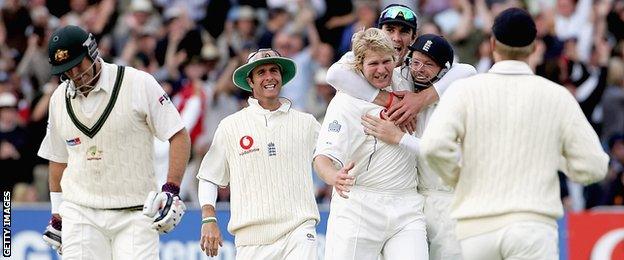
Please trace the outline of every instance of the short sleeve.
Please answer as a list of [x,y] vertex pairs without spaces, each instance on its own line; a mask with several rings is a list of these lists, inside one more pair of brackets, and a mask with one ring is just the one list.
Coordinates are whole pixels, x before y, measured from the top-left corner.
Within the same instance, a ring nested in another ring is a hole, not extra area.
[[37,153],[38,156],[47,160],[59,163],[67,163],[68,158],[68,154],[65,141],[60,134],[58,127],[55,122],[58,107],[62,105],[58,103],[64,99],[62,98],[64,86],[62,84],[55,92],[49,104],[49,115],[47,125],[46,134]]
[[170,97],[166,94],[160,85],[154,78],[153,76],[143,72],[139,72],[140,74],[137,78],[137,80],[142,80],[144,84],[138,84],[143,86],[143,89],[137,88],[138,93],[135,92],[137,98],[135,102],[137,106],[136,109],[145,114],[147,123],[155,136],[162,141],[166,141],[179,131],[184,128],[184,124],[178,111],[171,101]]
[[321,125],[315,151],[314,158],[318,155],[324,155],[339,163],[341,167],[345,165],[345,159],[348,159],[350,155],[349,147],[350,147],[351,130],[343,108],[339,104],[341,100],[335,99],[330,102],[326,114],[323,124]]

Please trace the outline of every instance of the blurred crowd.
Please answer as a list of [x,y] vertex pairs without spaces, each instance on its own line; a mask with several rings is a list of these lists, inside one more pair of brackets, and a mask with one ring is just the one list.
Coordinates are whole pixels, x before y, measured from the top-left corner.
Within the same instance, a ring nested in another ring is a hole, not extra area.
[[[538,32],[537,47],[529,62],[538,74],[563,85],[575,95],[584,113],[593,125],[611,159],[608,177],[600,183],[584,187],[568,182],[561,173],[561,193],[567,210],[578,210],[606,205],[624,205],[624,0],[377,0],[54,0],[0,0],[0,165],[2,190],[14,190],[13,197],[16,202],[48,201],[47,162],[37,157],[36,152],[45,134],[49,97],[59,83],[59,78],[51,76],[47,53],[47,43],[52,32],[63,25],[78,25],[93,33],[97,40],[101,56],[106,61],[129,66],[149,72],[161,83],[179,109],[192,138],[193,153],[182,188],[184,200],[196,201],[196,174],[199,163],[210,145],[215,130],[220,120],[244,107],[249,93],[235,87],[232,81],[233,71],[245,62],[250,51],[260,48],[273,48],[282,55],[293,59],[297,65],[297,76],[283,89],[283,95],[292,100],[294,108],[311,113],[322,123],[327,105],[336,91],[324,81],[327,68],[349,50],[352,33],[375,25],[381,9],[394,2],[409,6],[419,14],[419,34],[433,33],[442,35],[451,41],[455,49],[456,60],[474,65],[479,72],[486,72],[492,65],[492,52],[488,43],[493,18],[504,9],[514,6],[526,8],[534,17]],[[155,170],[158,177],[166,175],[166,144],[155,142]],[[317,199],[320,203],[329,202],[331,189],[316,179]],[[229,201],[228,189],[219,189],[219,201]]]

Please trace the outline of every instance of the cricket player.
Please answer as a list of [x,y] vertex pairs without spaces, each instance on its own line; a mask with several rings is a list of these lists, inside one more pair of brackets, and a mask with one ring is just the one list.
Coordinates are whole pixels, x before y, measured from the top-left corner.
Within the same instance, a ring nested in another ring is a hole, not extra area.
[[[455,235],[455,221],[450,216],[450,207],[454,191],[452,187],[444,183],[438,175],[431,169],[423,158],[418,156],[418,192],[425,196],[424,210],[427,226],[427,235],[430,253],[430,259],[440,260],[445,259],[461,259],[461,249]],[[438,81],[452,67],[453,59],[453,50],[451,46],[443,37],[431,34],[426,34],[418,37],[413,45],[411,45],[406,64],[401,70],[400,77],[393,79],[401,85],[414,86],[409,91],[419,91],[432,87],[433,83]],[[382,119],[376,116],[366,115],[363,119],[366,133],[374,136],[389,144],[398,145],[420,155],[419,142],[433,112],[436,108],[436,102],[418,113],[416,129],[414,136],[403,132],[391,121]]]
[[[169,232],[180,222],[185,210],[184,204],[178,197],[180,182],[189,157],[190,140],[177,111],[161,87],[150,74],[132,68],[106,63],[98,55],[97,44],[91,34],[76,26],[66,26],[53,33],[48,46],[52,73],[61,76],[63,81],[53,94],[50,101],[47,133],[37,154],[50,161],[49,185],[51,192],[52,218],[42,238],[67,259],[159,259],[159,233]],[[153,136],[170,142],[168,182],[162,186],[162,192],[158,192],[152,166]]]
[[[330,67],[327,73],[327,81],[335,88],[359,99],[371,102],[381,106],[387,106],[389,118],[394,121],[404,129],[415,132],[416,116],[423,109],[437,102],[450,83],[457,79],[473,75],[477,72],[472,65],[457,63],[444,73],[440,74],[442,77],[434,83],[433,88],[423,88],[420,92],[404,91],[414,86],[409,86],[401,91],[394,91],[394,96],[385,90],[372,87],[360,74],[353,72],[351,65],[354,60],[353,52],[347,52],[341,59]],[[413,44],[417,37],[418,19],[416,13],[407,6],[396,4],[391,4],[382,11],[378,21],[378,28],[382,29],[391,39],[398,58],[395,63],[397,74],[406,64],[406,56],[409,50],[409,46]]]
[[[448,184],[455,187],[455,196],[452,203],[452,217],[457,219],[457,236],[460,241],[464,260],[489,259],[558,259],[557,219],[564,215],[560,198],[557,170],[564,166],[562,170],[570,179],[585,184],[598,181],[606,176],[609,158],[602,148],[596,134],[583,114],[575,98],[562,86],[534,74],[527,61],[535,46],[536,26],[530,15],[522,9],[510,8],[499,14],[495,19],[490,40],[494,56],[495,64],[488,72],[454,82],[441,99],[425,130],[421,144],[421,150],[429,165]],[[461,165],[457,160],[461,154]]]
[[254,94],[248,100],[249,106],[221,121],[217,129],[211,146],[202,161],[197,177],[199,181],[199,200],[202,207],[201,239],[200,246],[208,256],[217,256],[222,240],[214,209],[218,187],[230,186],[231,196],[230,209],[232,214],[227,230],[235,236],[236,259],[274,259],[317,260],[316,225],[320,218],[314,195],[311,170],[312,156],[320,125],[312,115],[293,110],[289,100],[279,97],[280,89],[293,78],[296,72],[295,62],[270,49],[261,49],[250,54],[246,64],[234,71],[233,80],[236,86]]
[[[326,237],[325,259],[377,259],[380,255],[385,259],[428,259],[428,254],[424,216],[422,211],[423,197],[416,190],[417,181],[416,154],[395,145],[390,145],[364,133],[360,118],[366,114],[378,116],[383,113],[383,107],[350,96],[339,91],[329,104],[316,147],[314,165],[319,176],[329,185],[334,186]],[[395,62],[395,51],[389,38],[381,29],[370,28],[354,35],[352,45],[352,50],[356,59],[353,66],[363,74],[369,84],[377,88],[390,90]]]

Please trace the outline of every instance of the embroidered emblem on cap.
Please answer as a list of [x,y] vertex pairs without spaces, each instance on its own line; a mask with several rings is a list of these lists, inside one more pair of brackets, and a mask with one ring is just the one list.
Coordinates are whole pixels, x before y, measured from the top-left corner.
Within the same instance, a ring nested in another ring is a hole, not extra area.
[[433,43],[431,40],[428,40],[423,47],[423,50],[428,52],[429,50],[429,49]]
[[56,62],[61,62],[69,58],[69,55],[68,50],[58,49],[57,49],[54,56]]

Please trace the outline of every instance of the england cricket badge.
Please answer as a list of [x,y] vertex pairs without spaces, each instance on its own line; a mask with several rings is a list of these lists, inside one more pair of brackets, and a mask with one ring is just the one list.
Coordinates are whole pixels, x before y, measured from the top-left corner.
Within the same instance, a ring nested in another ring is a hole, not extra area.
[[275,144],[272,142],[271,141],[268,145],[268,152],[269,156],[276,156],[276,151]]
[[332,132],[336,132],[336,133],[340,132],[341,127],[341,123],[340,125],[337,120],[335,120],[331,122],[328,127],[328,131]]
[[97,146],[91,146],[87,151],[87,155],[86,157],[88,161],[95,160],[101,160],[103,152],[100,150],[98,150]]

